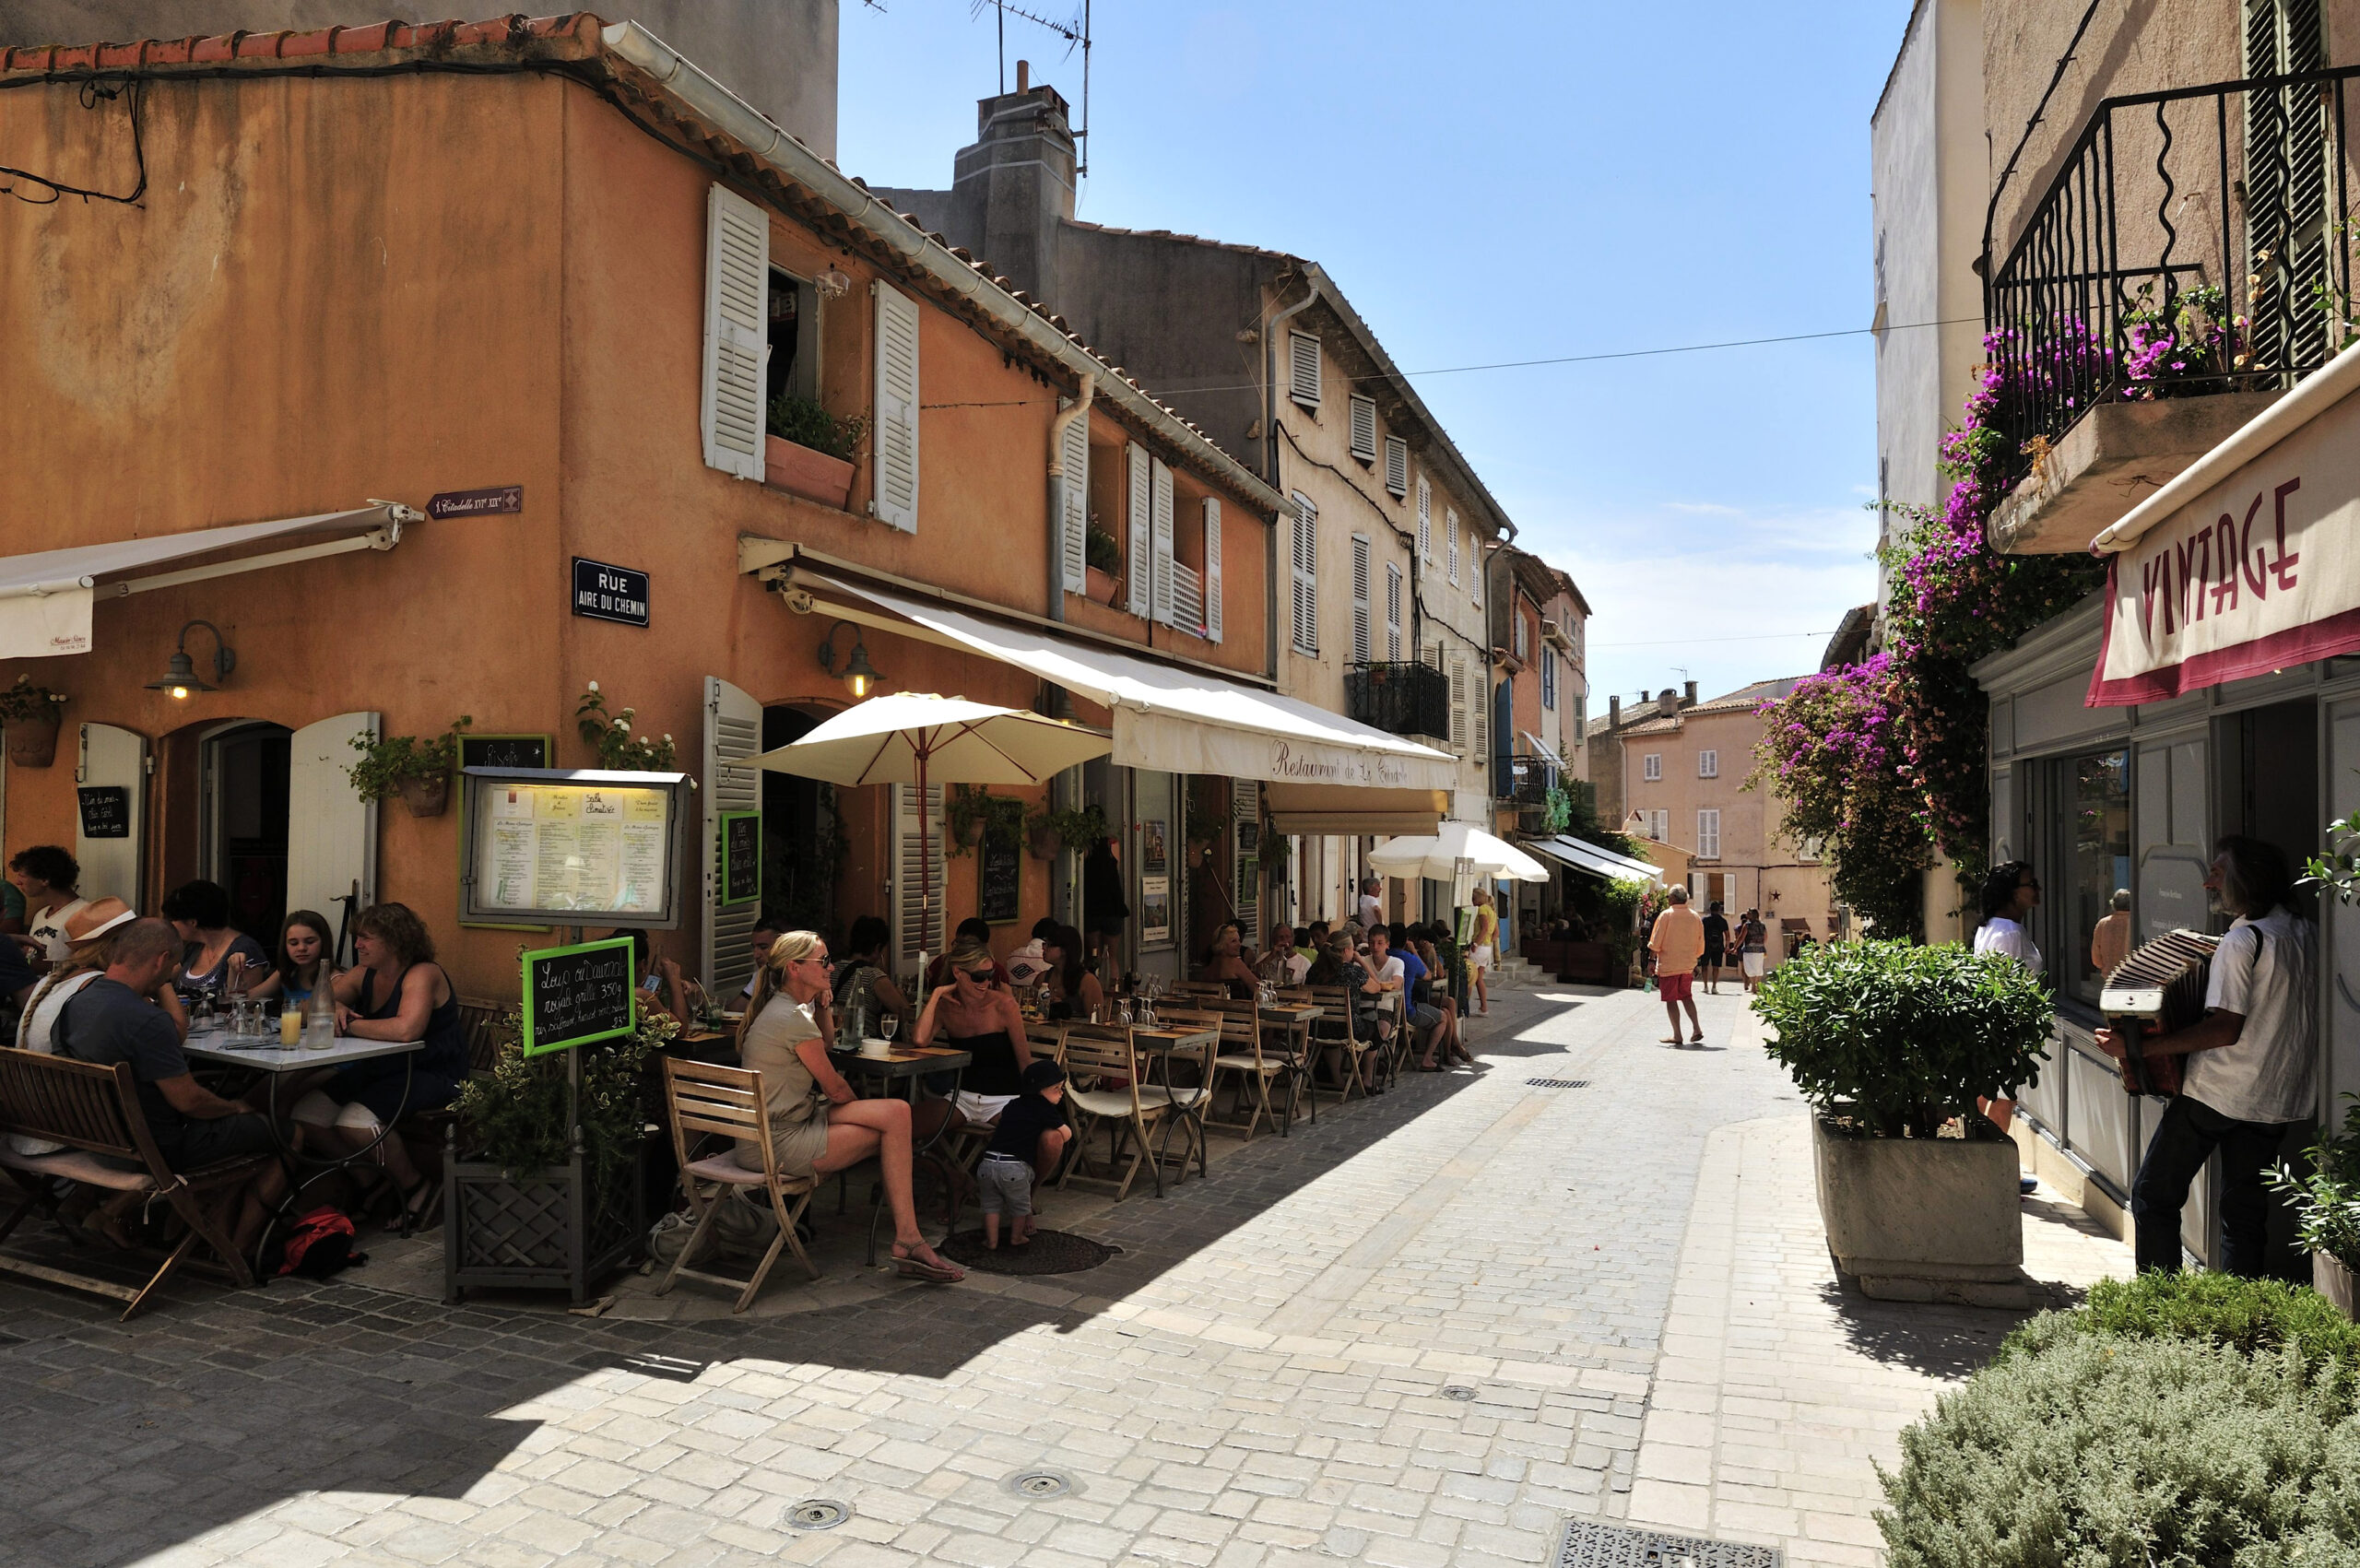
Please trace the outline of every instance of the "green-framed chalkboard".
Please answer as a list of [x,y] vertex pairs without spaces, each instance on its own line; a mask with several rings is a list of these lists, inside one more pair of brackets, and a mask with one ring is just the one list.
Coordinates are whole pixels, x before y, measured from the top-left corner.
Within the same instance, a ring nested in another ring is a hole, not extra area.
[[760,811],[738,811],[719,813],[722,883],[720,904],[733,906],[760,901],[762,889],[762,822]]
[[530,951],[522,954],[522,1053],[527,1056],[544,1055],[631,1032],[636,1025],[636,999],[633,987],[633,940],[626,937]]

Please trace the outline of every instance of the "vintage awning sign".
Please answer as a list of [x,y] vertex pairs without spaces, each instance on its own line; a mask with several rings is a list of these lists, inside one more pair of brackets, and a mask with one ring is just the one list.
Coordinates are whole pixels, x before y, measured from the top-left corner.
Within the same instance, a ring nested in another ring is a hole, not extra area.
[[2097,537],[2092,548],[2108,553],[2107,612],[2101,651],[2086,701],[2090,707],[2151,702],[2360,648],[2360,356],[2345,354],[2325,367]]

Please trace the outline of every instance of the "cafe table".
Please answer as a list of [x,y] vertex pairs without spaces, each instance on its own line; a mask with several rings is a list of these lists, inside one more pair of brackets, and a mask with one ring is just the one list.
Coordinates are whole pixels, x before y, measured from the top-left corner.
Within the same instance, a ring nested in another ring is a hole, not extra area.
[[[1170,1062],[1174,1055],[1202,1050],[1205,1067],[1205,1093],[1210,1096],[1210,1058],[1218,1049],[1221,1032],[1218,1026],[1164,1026],[1151,1023],[1133,1026],[1131,1032],[1135,1054],[1152,1058],[1162,1063],[1162,1087],[1171,1092]],[[1169,1164],[1166,1152],[1173,1121],[1168,1119],[1155,1156],[1159,1164]],[[1186,1174],[1186,1155],[1184,1148],[1174,1185],[1185,1182]],[[1142,1085],[1150,1076],[1148,1065],[1142,1063]]]
[[[914,1125],[921,1080],[939,1074],[962,1072],[974,1060],[971,1053],[949,1047],[906,1045],[891,1047],[881,1055],[831,1052],[831,1062],[857,1091],[875,1091],[879,1097],[892,1097],[897,1086],[912,1105]],[[932,1134],[920,1143],[914,1140],[913,1162],[922,1158],[932,1161],[942,1175],[949,1196],[950,1225],[955,1225],[958,1210],[958,1183],[960,1174],[940,1147],[956,1119],[954,1098]],[[877,1251],[877,1227],[885,1211],[881,1203],[874,1204],[868,1240],[868,1263],[875,1267]]]
[[[1296,1094],[1310,1084],[1311,1060],[1309,1029],[1312,1022],[1326,1016],[1326,1008],[1319,1004],[1281,1002],[1261,1005],[1257,1009],[1259,1026],[1283,1031],[1287,1040],[1286,1050],[1290,1063],[1287,1109],[1281,1120],[1282,1135],[1290,1133]],[[1316,1091],[1308,1095],[1312,1122],[1316,1120]]]

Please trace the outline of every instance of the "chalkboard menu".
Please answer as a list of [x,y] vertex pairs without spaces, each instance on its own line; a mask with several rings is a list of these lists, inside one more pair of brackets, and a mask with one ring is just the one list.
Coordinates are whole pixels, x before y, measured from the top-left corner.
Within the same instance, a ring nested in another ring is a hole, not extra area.
[[986,923],[1008,923],[1020,918],[1021,875],[1023,856],[1018,836],[986,831],[979,848],[978,914]]
[[82,836],[87,839],[127,839],[131,836],[129,790],[123,786],[81,786],[77,791]]
[[551,738],[549,735],[461,735],[460,739],[460,766],[543,770],[550,766]]
[[628,937],[528,952],[523,955],[522,1051],[526,1056],[542,1055],[631,1032],[635,1025],[632,942]]
[[722,882],[721,904],[728,906],[759,901],[761,890],[761,817],[758,811],[720,813]]

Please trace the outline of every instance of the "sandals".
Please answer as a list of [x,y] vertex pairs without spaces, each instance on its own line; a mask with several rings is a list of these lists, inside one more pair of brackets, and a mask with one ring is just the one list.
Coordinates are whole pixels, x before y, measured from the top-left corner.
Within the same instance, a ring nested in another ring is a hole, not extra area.
[[408,1188],[400,1190],[400,1207],[395,1215],[385,1221],[384,1228],[386,1233],[408,1237],[419,1228],[433,1210],[439,1193],[438,1179],[431,1175],[421,1175],[417,1183]]
[[892,1261],[898,1276],[940,1284],[958,1283],[965,1278],[964,1272],[938,1261],[931,1263],[899,1250],[900,1244],[896,1244],[896,1249],[892,1255]]

